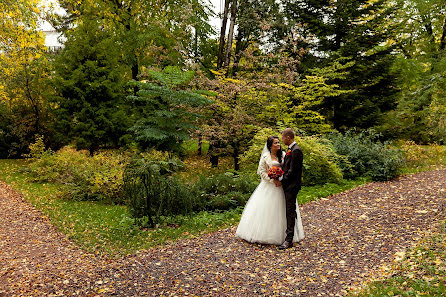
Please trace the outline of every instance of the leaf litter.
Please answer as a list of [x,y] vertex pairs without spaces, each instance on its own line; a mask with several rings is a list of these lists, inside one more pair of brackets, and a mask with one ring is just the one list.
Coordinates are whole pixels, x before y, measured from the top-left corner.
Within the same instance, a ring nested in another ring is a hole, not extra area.
[[401,252],[413,245],[430,226],[444,219],[446,206],[446,170],[438,170],[401,177],[390,182],[375,182],[300,206],[302,219],[307,237],[291,249],[280,251],[275,246],[249,243],[234,237],[236,226],[194,238],[177,241],[170,245],[141,251],[125,257],[115,258],[88,253],[79,248],[52,226],[48,219],[28,203],[8,185],[0,182],[0,296],[238,296],[343,296],[353,288],[384,271],[384,267],[400,257]]

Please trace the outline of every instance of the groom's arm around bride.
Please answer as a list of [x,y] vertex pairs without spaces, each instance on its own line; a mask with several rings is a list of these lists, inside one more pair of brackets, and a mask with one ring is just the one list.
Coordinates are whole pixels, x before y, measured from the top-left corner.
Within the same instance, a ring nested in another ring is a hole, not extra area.
[[[284,172],[283,176],[277,181],[275,180],[276,186],[283,186],[285,192],[295,192],[296,196],[301,187],[302,174],[303,162],[303,155],[302,151],[299,146],[295,143],[294,138],[294,132],[290,129],[285,129],[282,135],[282,139],[285,144],[289,146],[284,159],[284,163],[282,168]],[[292,136],[283,134],[286,132],[292,132]]]
[[303,163],[303,154],[300,148],[297,144],[294,144],[290,150],[289,155],[286,154],[283,167],[284,173],[279,182],[275,184],[283,187],[285,191],[298,193],[301,188],[302,173]]

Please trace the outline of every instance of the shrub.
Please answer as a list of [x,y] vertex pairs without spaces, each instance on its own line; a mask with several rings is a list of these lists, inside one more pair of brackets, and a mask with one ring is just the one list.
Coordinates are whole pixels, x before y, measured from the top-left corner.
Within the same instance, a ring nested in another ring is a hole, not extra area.
[[313,136],[309,136],[305,137],[297,137],[296,142],[302,150],[303,154],[303,185],[313,185],[329,183],[338,183],[342,181],[343,177],[342,170],[337,164],[341,162],[342,158],[336,154],[330,142]]
[[65,147],[56,152],[46,151],[40,154],[38,158],[32,158],[29,168],[34,177],[35,181],[42,182],[54,182],[66,185],[66,193],[65,198],[77,200],[99,200],[112,203],[123,204],[122,193],[123,182],[122,178],[125,162],[125,157],[121,154],[116,153],[109,151],[100,152],[91,157],[87,151],[79,151],[71,147]]
[[25,157],[34,158],[39,158],[45,154],[46,153],[52,154],[51,150],[45,150],[45,146],[43,138],[44,137],[40,135],[36,135],[35,142],[30,144],[29,147],[29,154],[25,154]]
[[154,161],[149,161],[143,158],[131,161],[127,166],[124,173],[124,190],[130,212],[137,220],[139,224],[143,225],[147,222],[152,227],[166,216],[179,215],[184,215],[192,212],[192,203],[191,194],[184,184],[177,179],[169,175],[168,171],[165,170],[164,163],[160,167],[160,162]]
[[398,146],[402,151],[406,162],[409,166],[413,167],[433,165],[446,164],[446,146],[441,146],[435,143],[430,145],[418,145],[412,141],[406,141],[404,142],[399,142]]
[[[315,137],[307,136],[303,137],[296,137],[296,141],[301,148],[304,154],[303,167],[303,183],[307,185],[323,184],[329,182],[334,183],[338,183],[343,179],[342,171],[337,164],[342,162],[342,156],[337,155],[329,141]],[[258,132],[252,140],[246,153],[242,156],[241,160],[245,165],[257,163],[259,161],[260,155],[266,142],[267,137],[271,135],[276,135],[280,137],[280,132],[276,130],[266,128],[258,131]],[[282,146],[282,150],[285,150],[285,146]]]
[[194,196],[194,210],[226,210],[240,206],[244,206],[247,201],[259,182],[258,177],[254,178],[251,176],[240,175],[237,173],[226,172],[226,173],[209,176],[202,175],[192,187],[192,192]]
[[379,135],[375,134],[373,130],[371,130],[354,135],[352,131],[348,131],[344,135],[339,133],[334,133],[328,136],[332,142],[337,154],[345,156],[350,164],[346,168],[345,163],[340,163],[345,177],[350,178],[354,178],[362,176],[369,177],[373,180],[378,181],[390,180],[398,175],[399,170],[403,164],[403,159],[401,151],[399,149],[391,147],[389,143],[383,143],[378,139]]

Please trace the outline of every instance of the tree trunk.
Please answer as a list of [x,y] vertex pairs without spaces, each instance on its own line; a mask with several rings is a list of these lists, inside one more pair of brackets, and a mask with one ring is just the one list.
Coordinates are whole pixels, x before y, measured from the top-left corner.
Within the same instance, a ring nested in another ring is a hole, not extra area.
[[338,120],[339,112],[339,104],[336,99],[337,98],[332,98],[333,101],[334,99],[333,106],[333,117],[332,122],[333,120],[333,125],[334,129],[339,130],[341,125],[340,122],[339,118]]
[[217,69],[219,69],[222,67],[224,59],[225,38],[225,37],[227,22],[228,15],[229,5],[230,0],[225,0],[225,4],[221,29],[220,33],[219,48],[217,60]]
[[[234,61],[231,73],[232,76],[235,76],[238,71],[239,65],[240,60],[242,56],[242,52],[247,48],[249,44],[249,40],[243,41],[243,37],[244,38],[248,39],[249,38],[241,33],[240,29],[237,33],[236,40],[236,46],[234,54]],[[249,32],[248,35],[250,34]]]
[[219,159],[219,157],[214,155],[211,155],[210,157],[211,167],[218,167]]
[[[138,63],[139,62],[135,61],[135,65],[132,65],[131,69],[132,73],[132,79],[136,81],[137,81],[138,71]],[[135,60],[137,60],[136,56],[135,55]]]
[[92,143],[89,147],[89,153],[91,157],[93,156],[95,151],[96,151],[96,146],[93,144]]
[[198,155],[202,155],[202,134],[200,133],[198,137]]
[[198,30],[199,29],[195,28],[195,33],[194,40],[195,38],[194,42],[195,40],[194,49],[194,55],[195,63],[199,62],[198,61]]
[[444,50],[446,47],[446,17],[444,23],[443,27],[443,31],[441,39],[440,48],[442,50]]
[[217,146],[216,143],[211,141],[209,142],[211,142],[209,146],[208,153],[210,155],[210,159],[211,167],[218,167],[219,159],[218,152],[215,152]]
[[34,134],[40,134],[40,123],[39,118],[40,120],[39,104],[38,99],[34,98],[31,92],[31,89],[30,76],[28,72],[28,64],[26,63],[24,67],[25,67],[25,92],[31,105],[34,112],[34,126],[35,124],[34,130]]
[[233,0],[231,8],[231,14],[230,25],[228,34],[228,38],[226,50],[225,66],[228,70],[226,76],[228,76],[230,60],[232,49],[233,32],[234,32],[235,21],[237,9],[237,0]]
[[236,146],[234,149],[233,157],[234,163],[234,169],[235,171],[239,171],[240,168],[239,163],[239,151],[237,145]]

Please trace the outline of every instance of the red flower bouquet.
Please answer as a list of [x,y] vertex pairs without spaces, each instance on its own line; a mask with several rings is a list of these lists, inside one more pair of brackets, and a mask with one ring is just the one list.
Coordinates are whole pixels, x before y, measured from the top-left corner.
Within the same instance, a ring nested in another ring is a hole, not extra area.
[[269,170],[268,175],[269,178],[278,180],[284,173],[284,171],[279,167],[274,166]]

